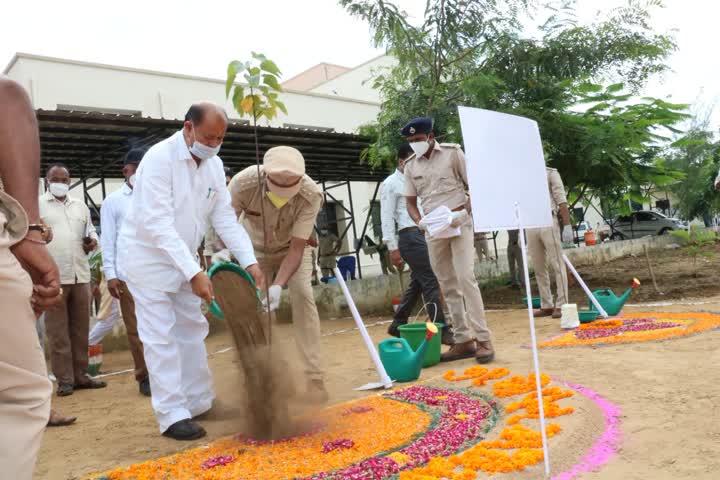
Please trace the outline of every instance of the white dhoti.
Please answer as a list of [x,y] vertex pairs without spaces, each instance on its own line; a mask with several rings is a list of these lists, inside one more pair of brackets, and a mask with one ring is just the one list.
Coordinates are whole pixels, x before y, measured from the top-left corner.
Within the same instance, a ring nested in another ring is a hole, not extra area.
[[209,326],[200,309],[201,299],[193,294],[189,283],[184,283],[176,294],[137,286],[128,281],[128,286],[135,302],[139,336],[144,346],[144,355],[149,374],[152,396],[152,404],[162,433],[179,420],[195,417],[209,410],[214,399],[211,374],[208,366],[207,353],[204,341],[209,331]]

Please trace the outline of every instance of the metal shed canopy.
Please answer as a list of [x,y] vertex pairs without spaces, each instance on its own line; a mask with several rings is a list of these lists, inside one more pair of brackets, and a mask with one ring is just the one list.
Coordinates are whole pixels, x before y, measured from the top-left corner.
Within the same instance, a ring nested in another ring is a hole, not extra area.
[[[122,178],[120,165],[123,157],[131,147],[148,147],[168,137],[183,127],[183,122],[179,120],[155,119],[136,115],[54,110],[37,110],[39,125],[43,171],[50,164],[58,162],[68,165],[73,177],[85,179],[96,178]],[[361,151],[369,145],[369,139],[359,135],[293,128],[258,127],[259,144],[261,157],[270,148],[281,145],[292,146],[301,151],[306,161],[306,173],[317,182],[338,181],[382,181],[389,173],[382,169],[372,169],[369,165],[361,163]],[[252,126],[231,120],[220,154],[224,163],[236,172],[255,163],[255,146]]]

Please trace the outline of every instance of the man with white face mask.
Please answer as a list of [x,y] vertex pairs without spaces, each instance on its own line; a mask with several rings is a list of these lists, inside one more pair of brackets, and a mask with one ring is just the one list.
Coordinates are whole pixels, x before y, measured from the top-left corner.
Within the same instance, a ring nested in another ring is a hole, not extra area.
[[313,402],[325,402],[328,396],[325,389],[319,356],[320,348],[320,322],[311,284],[312,270],[312,249],[308,242],[312,235],[315,221],[322,205],[323,197],[320,188],[305,172],[304,158],[299,151],[291,147],[279,146],[267,151],[259,171],[257,166],[248,167],[236,175],[229,184],[233,207],[247,229],[250,236],[260,265],[268,281],[272,280],[266,305],[273,311],[279,306],[282,287],[288,285],[296,340],[304,366],[307,387],[306,400]]
[[56,164],[48,167],[46,179],[47,192],[39,198],[40,218],[53,229],[53,240],[48,245],[48,249],[59,268],[62,288],[62,302],[58,308],[47,312],[45,322],[49,346],[52,370],[58,382],[57,396],[72,395],[75,389],[92,389],[106,387],[105,382],[93,380],[87,375],[88,361],[88,337],[90,314],[90,270],[87,254],[96,248],[98,238],[92,223],[89,209],[83,202],[69,196],[70,172],[64,165]]
[[260,287],[264,284],[264,278],[255,258],[250,240],[231,207],[221,159],[217,156],[228,126],[227,114],[220,106],[207,102],[192,105],[186,115],[183,129],[149,149],[137,170],[130,207],[123,223],[118,241],[118,273],[124,277],[135,302],[139,336],[142,342],[152,390],[152,403],[162,434],[176,440],[193,440],[206,435],[205,429],[191,419],[211,410],[214,396],[204,340],[208,333],[208,323],[201,311],[201,299],[211,303],[213,299],[212,283],[200,267],[198,250],[208,226],[212,225],[220,238]]
[[[103,201],[101,209],[101,243],[103,259],[103,271],[107,285],[108,292],[113,298],[112,302],[120,302],[120,308],[127,333],[128,341],[134,362],[136,380],[140,393],[146,396],[150,396],[150,387],[147,369],[143,354],[143,347],[138,334],[134,300],[123,278],[119,273],[116,263],[117,259],[117,241],[119,232],[131,202],[136,176],[136,171],[145,152],[143,149],[131,149],[124,158],[123,175],[126,180],[122,188],[112,193]],[[90,333],[90,345],[100,343],[104,335],[113,329],[112,323],[102,321],[97,323]],[[111,321],[117,317],[111,316]]]
[[429,214],[439,207],[445,207],[453,213],[451,227],[460,228],[460,235],[449,238],[434,238],[426,233],[431,263],[444,295],[454,329],[455,344],[441,358],[442,362],[474,357],[478,363],[489,363],[495,356],[486,321],[482,297],[474,273],[474,247],[473,223],[470,214],[470,201],[467,193],[468,183],[464,153],[458,144],[439,144],[435,139],[432,119],[421,117],[412,120],[400,131],[409,143],[415,154],[409,158],[405,167],[405,192],[408,212],[413,220],[423,229],[417,199],[421,200],[424,213]]

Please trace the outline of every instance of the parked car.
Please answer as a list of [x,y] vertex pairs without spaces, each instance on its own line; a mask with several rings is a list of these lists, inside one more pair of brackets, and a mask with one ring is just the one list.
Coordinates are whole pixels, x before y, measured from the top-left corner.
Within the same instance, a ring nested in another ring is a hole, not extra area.
[[660,213],[651,211],[636,211],[627,216],[621,216],[612,224],[613,228],[611,238],[615,240],[622,239],[630,239],[656,235],[663,235],[675,229],[684,229],[688,227],[681,220],[673,218],[669,218]]

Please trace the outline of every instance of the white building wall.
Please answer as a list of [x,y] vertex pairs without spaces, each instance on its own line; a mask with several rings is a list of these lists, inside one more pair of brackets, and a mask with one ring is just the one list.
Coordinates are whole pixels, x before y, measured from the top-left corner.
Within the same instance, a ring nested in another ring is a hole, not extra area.
[[373,88],[374,78],[387,72],[398,63],[394,57],[383,55],[321,84],[310,90],[311,92],[357,99],[376,103],[380,103],[381,100],[379,92]]

